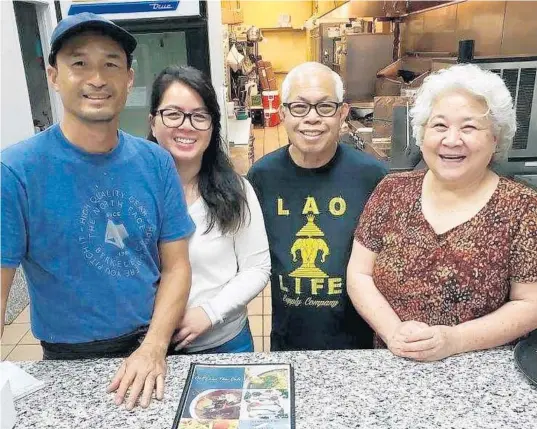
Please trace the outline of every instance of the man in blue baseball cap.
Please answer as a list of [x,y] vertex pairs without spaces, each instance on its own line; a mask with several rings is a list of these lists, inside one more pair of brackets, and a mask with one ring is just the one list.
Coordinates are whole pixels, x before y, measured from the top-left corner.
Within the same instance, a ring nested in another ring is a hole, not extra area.
[[93,30],[104,35],[107,35],[121,45],[124,50],[127,57],[127,64],[129,69],[132,61],[132,54],[138,44],[133,35],[107,19],[99,15],[87,12],[71,16],[59,22],[52,35],[51,40],[51,45],[49,57],[49,64],[55,67],[56,61],[56,56],[63,44],[65,42],[77,34]]
[[115,400],[118,405],[124,401],[128,389],[127,408],[132,409],[139,398],[142,406],[148,406],[154,389],[159,400],[163,397],[167,350],[174,330],[181,320],[188,297],[191,279],[187,240],[194,230],[194,225],[188,214],[180,182],[171,155],[158,146],[118,130],[119,118],[134,78],[130,65],[136,41],[132,35],[110,21],[94,14],[84,13],[63,19],[53,32],[47,72],[50,84],[60,95],[65,110],[60,123],[3,151],[1,167],[2,204],[1,209],[1,332],[3,328],[7,299],[16,268],[21,264],[29,286],[32,332],[41,342],[45,359],[81,359],[107,357],[126,357],[107,390],[116,391]]

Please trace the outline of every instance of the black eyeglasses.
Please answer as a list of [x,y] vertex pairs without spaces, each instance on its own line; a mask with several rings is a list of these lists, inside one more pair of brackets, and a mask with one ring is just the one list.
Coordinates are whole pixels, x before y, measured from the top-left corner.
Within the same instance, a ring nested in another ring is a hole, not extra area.
[[313,104],[304,102],[300,102],[282,103],[288,109],[292,116],[297,117],[304,117],[308,115],[312,108],[314,108],[318,115],[322,117],[333,117],[336,113],[338,109],[343,103],[338,102],[326,101]]
[[212,122],[211,114],[200,112],[187,113],[177,109],[160,109],[156,113],[160,114],[163,124],[169,128],[177,128],[183,125],[187,117],[188,118],[193,128],[200,131],[205,131],[211,128]]

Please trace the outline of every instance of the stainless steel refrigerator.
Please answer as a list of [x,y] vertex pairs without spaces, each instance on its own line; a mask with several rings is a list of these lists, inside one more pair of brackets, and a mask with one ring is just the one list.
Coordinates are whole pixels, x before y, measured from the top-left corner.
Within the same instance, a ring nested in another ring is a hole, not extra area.
[[352,102],[363,101],[372,101],[374,96],[375,88],[376,75],[379,70],[389,65],[393,60],[393,49],[394,35],[386,33],[355,33],[343,36],[340,41],[341,47],[341,53],[337,61],[339,64],[339,72],[344,82],[348,100]]

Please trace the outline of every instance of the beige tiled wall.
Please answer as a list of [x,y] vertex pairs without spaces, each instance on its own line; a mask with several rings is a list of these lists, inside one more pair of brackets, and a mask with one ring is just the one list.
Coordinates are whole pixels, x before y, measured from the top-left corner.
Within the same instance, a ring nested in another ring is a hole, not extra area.
[[266,352],[270,351],[270,340],[272,305],[271,307],[270,284],[248,305],[249,320],[252,333],[254,340],[254,348],[256,352]]
[[1,359],[13,361],[34,360],[42,360],[42,349],[38,341],[33,336],[30,329],[30,321],[29,308],[27,307],[14,321],[12,324],[5,326],[1,342]]
[[[29,308],[26,308],[11,325],[6,325],[0,347],[2,360],[21,361],[42,360],[42,350],[39,341],[34,338],[30,329]],[[254,341],[254,351],[259,352],[270,351],[271,308],[270,295],[270,286],[267,286],[248,306],[249,319]]]

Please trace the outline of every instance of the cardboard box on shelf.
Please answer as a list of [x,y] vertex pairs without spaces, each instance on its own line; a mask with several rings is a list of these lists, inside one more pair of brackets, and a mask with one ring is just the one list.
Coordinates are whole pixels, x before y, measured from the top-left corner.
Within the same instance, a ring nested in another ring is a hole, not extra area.
[[273,71],[271,62],[261,60],[257,62],[258,73],[261,85],[263,91],[273,91],[278,89],[274,71]]
[[389,33],[391,32],[392,22],[390,21],[376,21],[374,26],[375,30],[375,33]]
[[278,88],[277,82],[275,78],[274,79],[270,79],[268,80],[269,90],[274,91],[272,90],[277,90]]
[[222,23],[225,24],[232,24],[230,25],[241,23],[243,22],[243,13],[242,9],[227,9],[223,8],[222,11]]
[[265,68],[264,63],[264,61],[260,60],[256,62],[256,66],[257,66],[259,80],[262,90],[267,90],[269,89],[269,85]]
[[412,89],[419,88],[425,79],[430,73],[432,66],[432,62],[431,58],[421,58],[403,57],[381,70],[377,74],[377,79],[375,85],[375,96],[400,96],[402,89]]
[[265,69],[268,83],[268,87],[266,90],[274,91],[277,90],[277,86],[276,79],[272,66],[271,62],[267,61],[264,61]]

